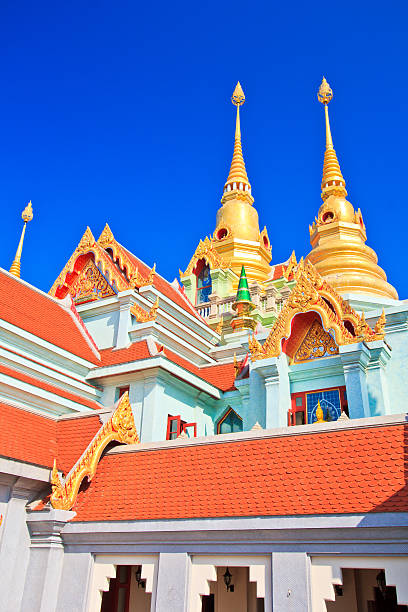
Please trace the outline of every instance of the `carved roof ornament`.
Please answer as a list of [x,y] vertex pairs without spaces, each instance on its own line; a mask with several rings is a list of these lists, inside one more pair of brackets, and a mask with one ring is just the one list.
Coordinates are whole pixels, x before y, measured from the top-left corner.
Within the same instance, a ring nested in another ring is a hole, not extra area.
[[130,286],[134,288],[139,288],[144,286],[148,286],[153,284],[156,271],[156,264],[154,264],[150,271],[148,276],[144,277],[139,271],[137,267],[135,267],[134,271],[130,279]]
[[76,304],[78,304],[114,296],[116,293],[99,269],[91,258],[82,270],[80,275],[70,287],[69,292]]
[[141,306],[137,304],[133,304],[131,308],[131,314],[135,316],[137,322],[150,322],[155,320],[157,316],[157,311],[159,304],[159,298],[157,298],[155,302],[152,306],[149,311],[144,310]]
[[107,222],[101,234],[98,239],[98,244],[103,247],[101,248],[106,248],[110,246],[115,240],[112,232]]
[[[364,313],[360,317],[318,273],[312,264],[302,258],[297,266],[295,273],[295,285],[276,321],[263,345],[258,342],[253,336],[249,336],[249,347],[252,361],[280,356],[282,339],[290,337],[292,320],[295,314],[313,311],[320,315],[325,332],[330,330],[337,346],[364,341],[369,342],[384,338],[384,331],[385,323],[379,318],[378,326],[373,331],[366,322]],[[349,329],[354,329],[354,335]]]
[[207,236],[205,239],[200,241],[192,258],[187,268],[183,274],[180,269],[180,275],[182,278],[193,273],[198,261],[201,259],[205,260],[206,264],[210,266],[210,269],[227,269],[229,265],[217,252],[214,247],[214,241]]
[[296,269],[297,265],[297,261],[295,253],[294,249],[288,261],[288,264],[284,272],[284,277],[288,282],[291,273]]
[[52,493],[50,499],[52,507],[56,509],[71,510],[76,500],[81,483],[86,476],[90,482],[96,473],[98,463],[103,451],[111,441],[115,441],[126,444],[139,444],[139,438],[136,429],[127,391],[120,399],[118,404],[110,419],[100,429],[67,476],[63,484],[60,480],[55,459],[51,477]]

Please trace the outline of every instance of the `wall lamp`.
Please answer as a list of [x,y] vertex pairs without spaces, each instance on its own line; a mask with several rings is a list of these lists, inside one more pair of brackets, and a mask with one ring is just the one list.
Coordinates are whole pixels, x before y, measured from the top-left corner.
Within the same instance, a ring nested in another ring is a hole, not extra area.
[[146,582],[141,576],[142,570],[142,566],[140,565],[136,567],[135,574],[135,578],[137,582],[139,589],[140,587],[145,588],[146,586]]
[[232,575],[230,572],[228,566],[223,576],[224,582],[226,586],[227,591],[234,592],[234,586],[235,585],[231,584]]

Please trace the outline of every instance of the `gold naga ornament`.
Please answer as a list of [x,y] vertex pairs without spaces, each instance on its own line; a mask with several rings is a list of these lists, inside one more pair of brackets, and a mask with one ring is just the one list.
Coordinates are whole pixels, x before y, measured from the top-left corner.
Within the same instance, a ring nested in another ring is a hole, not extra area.
[[133,314],[138,322],[150,322],[155,320],[157,316],[157,312],[159,304],[159,299],[158,297],[152,306],[149,311],[144,310],[141,306],[137,304],[133,304],[130,309],[132,316]]
[[[268,336],[262,346],[254,337],[249,336],[249,347],[252,361],[280,356],[282,339],[290,337],[292,320],[296,314],[313,311],[320,315],[324,331],[330,331],[330,335],[337,346],[362,342],[369,342],[383,339],[385,335],[385,316],[383,311],[379,318],[373,331],[366,323],[364,313],[360,316],[320,275],[311,263],[302,259],[297,266],[295,273],[295,285]],[[333,355],[334,347],[327,339],[325,345]],[[315,343],[313,348],[318,349],[319,345]]]
[[320,102],[324,105],[326,132],[326,140],[321,187],[321,195],[323,202],[313,224],[309,227],[312,249],[306,258],[316,266],[317,271],[340,293],[357,293],[398,299],[397,291],[387,282],[386,274],[377,264],[378,259],[375,251],[365,244],[367,239],[366,230],[360,208],[356,212],[353,206],[346,198],[347,194],[346,185],[333,144],[329,116],[328,105],[333,97],[333,91],[324,77],[317,95]]
[[90,483],[96,472],[98,463],[105,448],[110,442],[115,441],[125,444],[136,444],[140,443],[134,422],[133,414],[129,400],[128,391],[120,399],[118,404],[110,419],[103,425],[67,476],[63,484],[60,479],[55,459],[51,477],[52,493],[50,499],[51,506],[56,509],[71,510],[76,500],[79,489],[83,480],[86,476]]
[[22,213],[22,218],[24,223],[17,250],[12,264],[10,268],[10,273],[19,278],[21,269],[21,259],[24,240],[27,223],[31,221],[33,218],[32,201],[31,203],[31,199],[24,209]]

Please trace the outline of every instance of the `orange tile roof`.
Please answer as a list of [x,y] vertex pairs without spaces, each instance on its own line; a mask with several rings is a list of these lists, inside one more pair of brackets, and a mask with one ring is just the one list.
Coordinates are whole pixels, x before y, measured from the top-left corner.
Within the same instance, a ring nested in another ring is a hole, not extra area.
[[102,425],[102,424],[97,414],[69,419],[64,419],[57,422],[57,434],[58,456],[57,465],[60,470],[67,474],[78,460]]
[[57,468],[67,474],[102,425],[97,414],[95,414],[57,421],[53,419],[19,408],[0,402],[0,455],[9,458],[51,468],[55,457],[57,461]]
[[[217,364],[201,367],[197,366],[164,346],[164,351],[161,356],[178,365],[221,390],[226,391],[234,389],[235,371],[233,363]],[[101,357],[101,366],[115,365],[125,363],[129,363],[143,359],[147,359],[152,356],[150,352],[146,341],[136,342],[126,348],[117,350],[111,349],[104,349],[100,351]]]
[[6,375],[33,386],[44,390],[79,404],[95,410],[103,408],[103,406],[97,402],[85,398],[37,378],[35,378],[24,373],[4,365],[0,364],[0,372]]
[[96,364],[97,359],[85,337],[69,312],[53,298],[36,290],[20,280],[0,270],[0,318],[17,327],[33,334],[71,353]]
[[136,361],[138,360],[150,358],[151,356],[146,340],[135,342],[128,347],[120,349],[104,349],[100,350],[101,360],[97,367],[101,367]]
[[405,479],[404,460],[408,425],[391,425],[229,442],[199,445],[173,446],[163,449],[108,454],[104,456],[88,489],[80,493],[73,509],[77,512],[74,521],[140,520],[248,516],[272,516],[382,512],[408,512],[408,486]]
[[53,463],[54,458],[57,454],[57,442],[56,421],[52,419],[11,406],[4,403],[0,403],[0,455],[6,457],[38,465],[50,467]]

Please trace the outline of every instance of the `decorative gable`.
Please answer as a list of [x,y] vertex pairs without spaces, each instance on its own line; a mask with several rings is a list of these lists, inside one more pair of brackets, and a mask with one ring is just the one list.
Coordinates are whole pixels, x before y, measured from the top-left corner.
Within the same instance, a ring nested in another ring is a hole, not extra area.
[[91,258],[85,265],[81,272],[80,276],[76,280],[69,289],[69,292],[76,304],[97,300],[116,295],[116,293],[107,281],[105,277],[94,263]]
[[297,314],[311,312],[315,312],[320,318],[323,331],[332,338],[332,342],[315,329],[315,336],[311,335],[308,340],[309,348],[303,347],[301,354],[312,353],[312,348],[318,350],[316,343],[320,343],[319,351],[321,353],[324,341],[329,354],[333,354],[334,347],[363,341],[368,342],[384,338],[385,317],[384,312],[380,317],[373,331],[365,321],[364,312],[360,317],[318,273],[312,264],[302,259],[297,266],[295,273],[295,285],[267,338],[262,346],[253,336],[249,340],[249,345],[252,361],[279,356],[282,350],[282,340],[289,339],[292,331],[292,321]]
[[338,354],[339,353],[339,349],[335,341],[330,333],[324,330],[320,322],[316,320],[312,324],[310,328],[295,354],[294,358],[294,362],[302,362]]
[[154,266],[147,277],[141,274],[129,254],[114,238],[107,223],[97,242],[88,226],[73,254],[56,280],[49,293],[55,297],[64,298],[69,292],[77,303],[105,298],[126,290],[152,284],[155,273]]
[[199,260],[204,259],[207,265],[212,269],[219,269],[217,268],[226,269],[230,265],[221,257],[215,249],[213,240],[207,237],[205,239],[200,241],[192,258],[187,268],[183,274],[180,269],[180,277],[182,278],[192,274]]

